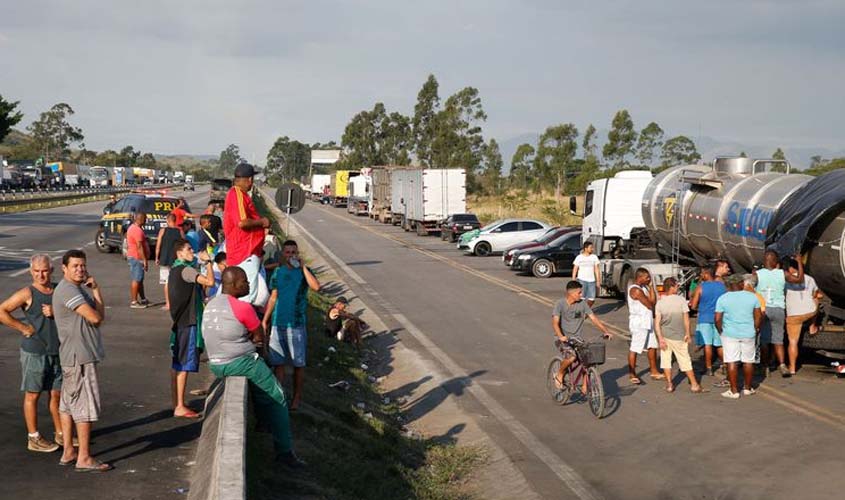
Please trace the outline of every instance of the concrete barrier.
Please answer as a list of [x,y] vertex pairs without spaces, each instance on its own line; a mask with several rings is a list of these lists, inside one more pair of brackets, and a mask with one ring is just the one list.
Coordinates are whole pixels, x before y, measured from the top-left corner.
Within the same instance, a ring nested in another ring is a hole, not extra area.
[[188,496],[188,500],[245,500],[246,496],[245,453],[248,394],[246,377],[229,377],[224,380],[217,379],[212,385],[205,403],[203,426],[197,449],[197,453]]

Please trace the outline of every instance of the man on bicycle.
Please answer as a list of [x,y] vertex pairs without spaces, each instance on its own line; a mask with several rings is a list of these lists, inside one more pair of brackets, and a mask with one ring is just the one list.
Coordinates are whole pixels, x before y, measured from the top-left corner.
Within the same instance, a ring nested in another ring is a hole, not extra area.
[[[558,387],[562,387],[565,372],[575,359],[576,355],[570,343],[572,340],[584,342],[581,336],[584,321],[588,317],[597,328],[603,332],[603,338],[608,339],[613,336],[605,325],[599,320],[582,296],[583,290],[581,283],[575,280],[570,280],[566,286],[566,295],[554,307],[552,322],[553,330],[556,336],[555,345],[560,351],[564,359],[560,366],[556,380]],[[586,377],[581,391],[586,392]]]

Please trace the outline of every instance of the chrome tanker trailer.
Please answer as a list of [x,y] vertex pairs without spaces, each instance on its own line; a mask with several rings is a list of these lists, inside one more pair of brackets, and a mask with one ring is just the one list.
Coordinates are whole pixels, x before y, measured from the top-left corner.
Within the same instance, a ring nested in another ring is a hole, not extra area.
[[[803,347],[845,352],[845,211],[845,170],[834,171],[819,177],[790,173],[789,163],[776,160],[754,160],[746,158],[717,158],[712,165],[679,166],[661,172],[647,184],[641,198],[643,227],[631,229],[630,238],[603,242],[607,262],[604,267],[605,288],[622,291],[630,280],[635,267],[648,267],[658,280],[673,274],[686,283],[695,275],[699,266],[720,258],[728,260],[735,272],[751,272],[755,265],[761,265],[765,249],[774,249],[782,258],[801,253],[808,274],[814,277],[825,298],[822,305],[823,323],[821,333],[803,338]],[[617,199],[612,197],[602,202],[609,204]]]

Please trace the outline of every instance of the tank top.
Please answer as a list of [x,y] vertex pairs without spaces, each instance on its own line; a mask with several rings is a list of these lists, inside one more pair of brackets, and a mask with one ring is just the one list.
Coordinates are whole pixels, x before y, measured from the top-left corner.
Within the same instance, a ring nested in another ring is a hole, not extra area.
[[55,321],[54,319],[45,317],[42,312],[42,305],[52,305],[52,294],[46,294],[41,292],[33,286],[29,286],[32,298],[30,307],[25,309],[24,312],[27,322],[34,327],[35,333],[29,338],[24,337],[21,342],[21,349],[26,352],[34,354],[47,355],[59,355],[59,341]]
[[647,330],[649,331],[653,329],[653,316],[652,311],[638,300],[631,298],[630,293],[633,288],[640,288],[646,295],[650,294],[648,288],[633,284],[628,287],[626,294],[627,303],[629,311],[629,329],[632,331],[640,331]]
[[719,297],[727,292],[724,282],[713,280],[711,281],[704,281],[700,283],[701,291],[698,310],[698,323],[706,323],[711,324],[715,323],[715,311],[716,303]]
[[162,237],[162,242],[158,259],[161,266],[171,266],[175,258],[175,242],[181,238],[181,233],[179,228],[171,227],[166,227]]
[[767,307],[776,308],[785,308],[785,287],[786,283],[785,278],[784,271],[780,269],[757,269],[758,284],[756,290],[764,297]]

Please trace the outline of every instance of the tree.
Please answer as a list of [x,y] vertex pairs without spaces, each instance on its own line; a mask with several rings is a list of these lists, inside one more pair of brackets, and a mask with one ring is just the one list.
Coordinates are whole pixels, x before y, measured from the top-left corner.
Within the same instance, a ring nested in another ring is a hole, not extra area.
[[[135,166],[142,168],[155,169],[159,168],[156,160],[153,154],[148,152],[149,153],[139,154],[135,161]],[[168,170],[170,166],[166,166],[165,170]]]
[[608,141],[604,146],[602,151],[605,159],[613,163],[614,167],[624,167],[628,165],[626,158],[632,153],[637,137],[633,122],[628,111],[623,109],[617,112],[612,121],[612,127],[608,135]]
[[779,146],[773,154],[772,154],[771,158],[777,160],[786,160],[785,154],[784,153],[780,147]]
[[664,169],[672,166],[686,164],[693,164],[702,158],[697,151],[696,147],[693,141],[685,136],[681,135],[667,140],[663,145],[661,156],[662,161],[661,165]]
[[577,151],[577,144],[578,130],[573,124],[569,123],[550,127],[542,134],[539,140],[535,162],[545,178],[555,181],[555,196],[558,201],[564,189],[567,172],[572,169],[572,163]]
[[97,154],[94,160],[94,165],[107,166],[122,166],[117,164],[118,158],[119,157],[118,153],[112,150],[107,150]]
[[438,93],[439,84],[434,76],[430,74],[417,95],[417,102],[414,108],[414,115],[412,123],[412,128],[415,154],[420,163],[425,166],[431,166],[431,149],[435,134],[435,119],[440,106],[440,99]]
[[341,147],[333,140],[326,143],[320,143],[318,142],[311,145],[311,150],[331,150],[338,149]]
[[346,127],[342,139],[342,145],[345,152],[343,163],[344,167],[355,168],[390,164],[397,165],[406,165],[410,163],[410,155],[413,145],[411,122],[409,118],[397,112],[388,114],[383,103],[378,102],[371,111],[364,111],[357,113]]
[[521,189],[527,189],[529,184],[529,180],[536,150],[532,145],[526,143],[519,145],[511,160],[511,168],[509,174],[509,179],[512,186]]
[[311,157],[311,147],[307,144],[291,139],[284,135],[276,140],[267,155],[266,168],[267,177],[271,180],[271,184],[275,184],[281,181],[286,181],[297,180],[307,175],[310,167]]
[[39,119],[26,128],[31,132],[33,140],[37,148],[41,153],[45,161],[62,160],[68,157],[70,153],[69,146],[79,142],[81,147],[84,136],[81,129],[70,125],[67,120],[76,112],[66,103],[57,103],[49,111],[41,113]]
[[97,152],[83,148],[82,148],[73,155],[72,160],[77,163],[85,165],[94,165],[95,160],[97,156]]
[[0,142],[2,142],[14,126],[18,124],[24,116],[20,111],[16,111],[19,101],[10,102],[5,100],[0,94]]
[[484,166],[481,183],[485,193],[490,194],[500,194],[502,177],[501,172],[503,166],[503,162],[499,146],[496,140],[491,138],[489,142],[484,148],[483,154]]
[[217,174],[226,177],[233,177],[235,167],[240,163],[244,161],[240,154],[240,151],[238,146],[234,144],[230,144],[227,148],[220,153],[217,168],[216,167]]
[[651,167],[652,165],[656,149],[661,148],[663,144],[664,131],[657,123],[651,122],[640,132],[635,155],[640,165]]
[[585,131],[582,142],[582,146],[584,153],[584,158],[586,159],[590,157],[597,157],[597,149],[596,140],[597,130],[591,123]]
[[430,158],[428,166],[435,168],[466,168],[468,186],[472,182],[475,171],[482,163],[482,153],[485,145],[479,122],[486,120],[487,116],[483,109],[480,96],[477,89],[472,87],[465,87],[447,99],[442,110],[435,115],[433,130],[435,134],[430,146]]
[[142,155],[140,151],[135,151],[133,145],[126,145],[120,152],[117,157],[117,162],[119,166],[130,168],[136,167],[138,158]]
[[809,168],[811,169],[815,169],[822,165],[823,161],[822,156],[820,155],[813,155],[815,156],[811,156],[811,162]]
[[743,158],[747,158],[747,155],[745,151],[741,151],[739,157]]

